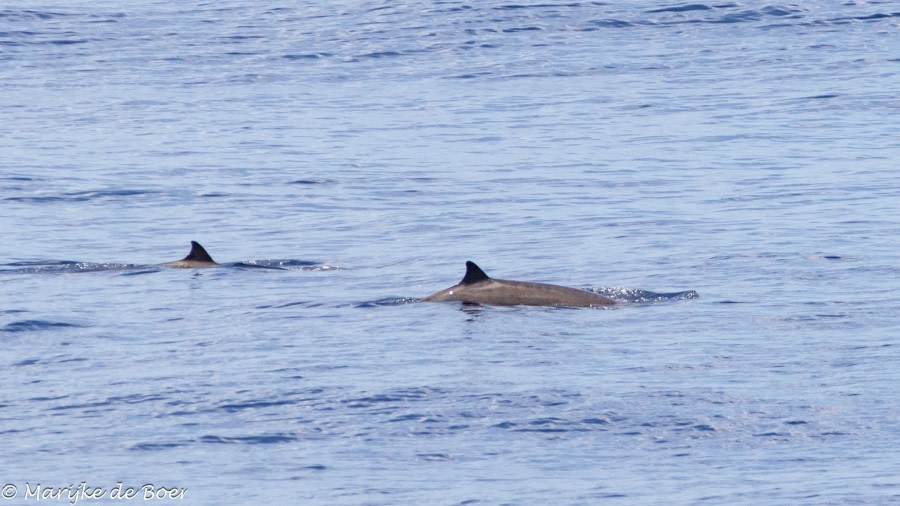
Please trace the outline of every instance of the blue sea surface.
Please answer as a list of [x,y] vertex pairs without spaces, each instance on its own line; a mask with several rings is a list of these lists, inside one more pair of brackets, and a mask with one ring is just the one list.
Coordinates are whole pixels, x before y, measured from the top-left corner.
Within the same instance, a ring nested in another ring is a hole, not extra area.
[[[104,495],[78,504],[113,502],[114,487],[186,489],[181,499],[156,499],[159,504],[880,504],[900,502],[900,178],[900,5],[889,1],[746,3],[431,1],[244,2],[82,1],[51,3],[11,0],[0,7],[0,458],[0,485],[5,502],[67,504],[67,492],[40,499],[34,488],[101,487]],[[459,282],[469,259],[493,276],[585,288],[620,300],[613,310],[419,303],[417,299]],[[201,242],[222,267],[187,270],[159,266],[187,255],[191,239]]]

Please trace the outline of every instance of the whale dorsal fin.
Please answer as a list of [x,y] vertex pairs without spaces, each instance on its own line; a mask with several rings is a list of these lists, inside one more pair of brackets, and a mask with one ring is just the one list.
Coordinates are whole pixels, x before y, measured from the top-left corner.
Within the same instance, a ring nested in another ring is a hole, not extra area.
[[190,252],[182,261],[191,261],[204,262],[215,263],[214,261],[208,253],[200,244],[195,241],[191,241],[191,248]]
[[466,285],[488,280],[490,279],[488,275],[472,261],[466,261],[466,272],[463,279],[461,280],[460,284]]

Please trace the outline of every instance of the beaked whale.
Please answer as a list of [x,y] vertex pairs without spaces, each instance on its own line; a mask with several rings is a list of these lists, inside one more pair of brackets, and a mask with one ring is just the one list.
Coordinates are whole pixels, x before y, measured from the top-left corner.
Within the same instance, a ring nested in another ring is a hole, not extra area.
[[163,266],[178,268],[196,268],[209,267],[221,265],[213,260],[206,250],[200,244],[195,241],[191,241],[191,249],[188,255],[184,259],[159,264]]
[[615,305],[615,300],[588,291],[551,284],[505,280],[491,278],[473,262],[466,261],[466,274],[458,284],[421,299],[425,302],[438,301],[460,301],[467,303],[507,306],[519,305],[577,307],[605,307]]

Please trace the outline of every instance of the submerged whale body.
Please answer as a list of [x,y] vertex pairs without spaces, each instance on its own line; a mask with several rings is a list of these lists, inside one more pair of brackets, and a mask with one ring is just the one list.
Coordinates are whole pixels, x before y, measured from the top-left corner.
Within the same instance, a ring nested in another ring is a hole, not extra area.
[[219,263],[215,262],[205,249],[200,244],[195,241],[191,241],[191,249],[188,255],[184,258],[180,260],[163,263],[159,265],[170,267],[179,268],[193,268],[210,267],[220,265]]
[[507,306],[521,305],[540,306],[588,307],[605,307],[615,305],[614,300],[588,291],[551,284],[504,280],[491,278],[473,262],[467,260],[465,276],[458,284],[421,299],[425,302],[450,301],[460,301],[466,303]]

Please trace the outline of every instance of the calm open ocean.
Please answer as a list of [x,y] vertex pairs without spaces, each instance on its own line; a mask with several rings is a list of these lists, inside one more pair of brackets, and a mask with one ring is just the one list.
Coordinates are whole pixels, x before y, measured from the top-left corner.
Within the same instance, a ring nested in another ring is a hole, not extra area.
[[[0,10],[0,504],[133,503],[153,494],[156,504],[886,504],[900,501],[900,6],[894,1],[715,2],[343,1],[328,2],[7,0]],[[624,302],[611,310],[526,307],[477,307],[415,301],[458,282],[469,259],[493,276],[593,289]],[[191,239],[202,243],[223,268],[180,270],[155,265],[186,256]]]

